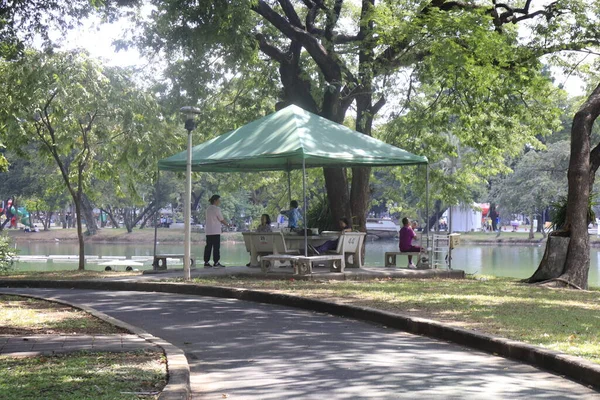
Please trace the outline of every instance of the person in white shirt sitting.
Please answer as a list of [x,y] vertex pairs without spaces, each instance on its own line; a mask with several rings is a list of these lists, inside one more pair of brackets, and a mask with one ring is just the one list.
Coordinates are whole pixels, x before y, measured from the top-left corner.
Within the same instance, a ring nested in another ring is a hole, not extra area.
[[[220,207],[220,196],[215,194],[210,199],[210,204],[206,210],[206,223],[205,227],[206,239],[206,244],[204,252],[204,268],[219,267],[225,267],[220,262],[220,245],[221,227],[222,225],[229,226],[228,222],[223,218]],[[214,265],[211,266],[209,262],[211,257],[211,252],[213,257]]]

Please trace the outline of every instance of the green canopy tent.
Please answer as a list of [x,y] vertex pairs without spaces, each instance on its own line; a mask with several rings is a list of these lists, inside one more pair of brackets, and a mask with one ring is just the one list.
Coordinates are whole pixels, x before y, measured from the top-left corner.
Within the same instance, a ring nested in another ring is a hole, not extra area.
[[[427,165],[427,158],[416,155],[306,111],[293,104],[281,110],[214,138],[192,148],[191,170],[198,172],[246,172],[303,170],[304,221],[306,221],[306,191],[305,172],[306,168],[329,167],[371,167],[421,165]],[[175,171],[186,171],[187,161],[187,152],[183,151],[158,162],[158,170]],[[427,181],[426,204],[428,209],[428,183]],[[305,252],[308,243],[305,239]]]

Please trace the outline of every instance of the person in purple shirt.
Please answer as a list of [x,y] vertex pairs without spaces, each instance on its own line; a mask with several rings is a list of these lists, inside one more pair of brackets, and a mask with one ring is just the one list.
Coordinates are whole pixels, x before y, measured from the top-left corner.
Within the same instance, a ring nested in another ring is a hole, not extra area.
[[[421,252],[421,247],[412,245],[412,241],[416,236],[414,231],[410,225],[408,218],[404,217],[402,220],[403,227],[400,229],[399,236],[399,244],[400,252]],[[408,260],[409,264],[407,267],[413,269],[417,267],[412,263],[412,255],[408,255]]]

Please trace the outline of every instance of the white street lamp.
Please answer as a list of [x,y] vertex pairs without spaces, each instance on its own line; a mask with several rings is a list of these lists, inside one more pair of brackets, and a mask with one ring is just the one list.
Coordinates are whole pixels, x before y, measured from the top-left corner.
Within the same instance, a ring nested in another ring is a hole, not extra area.
[[191,189],[192,183],[191,178],[192,146],[192,132],[196,126],[194,115],[199,114],[201,112],[198,108],[187,106],[181,108],[180,112],[186,115],[185,128],[188,132],[187,143],[186,177],[186,187],[184,205],[184,272],[184,280],[191,280],[190,270],[191,260]]

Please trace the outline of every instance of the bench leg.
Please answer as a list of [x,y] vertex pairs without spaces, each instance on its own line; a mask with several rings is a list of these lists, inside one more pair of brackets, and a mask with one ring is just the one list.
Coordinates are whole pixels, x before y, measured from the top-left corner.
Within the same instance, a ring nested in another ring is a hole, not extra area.
[[266,260],[262,259],[261,262],[261,271],[266,274],[270,270],[273,265],[273,264],[270,260]]
[[312,261],[308,259],[304,260],[299,260],[294,263],[294,271],[296,275],[307,275],[312,274]]
[[343,256],[341,259],[329,261],[330,265],[330,272],[336,272],[343,273],[345,270],[345,261]]
[[344,255],[346,267],[349,268],[359,268],[361,267],[360,258],[360,253],[345,253]]
[[385,267],[396,267],[396,254],[386,254],[385,259]]

